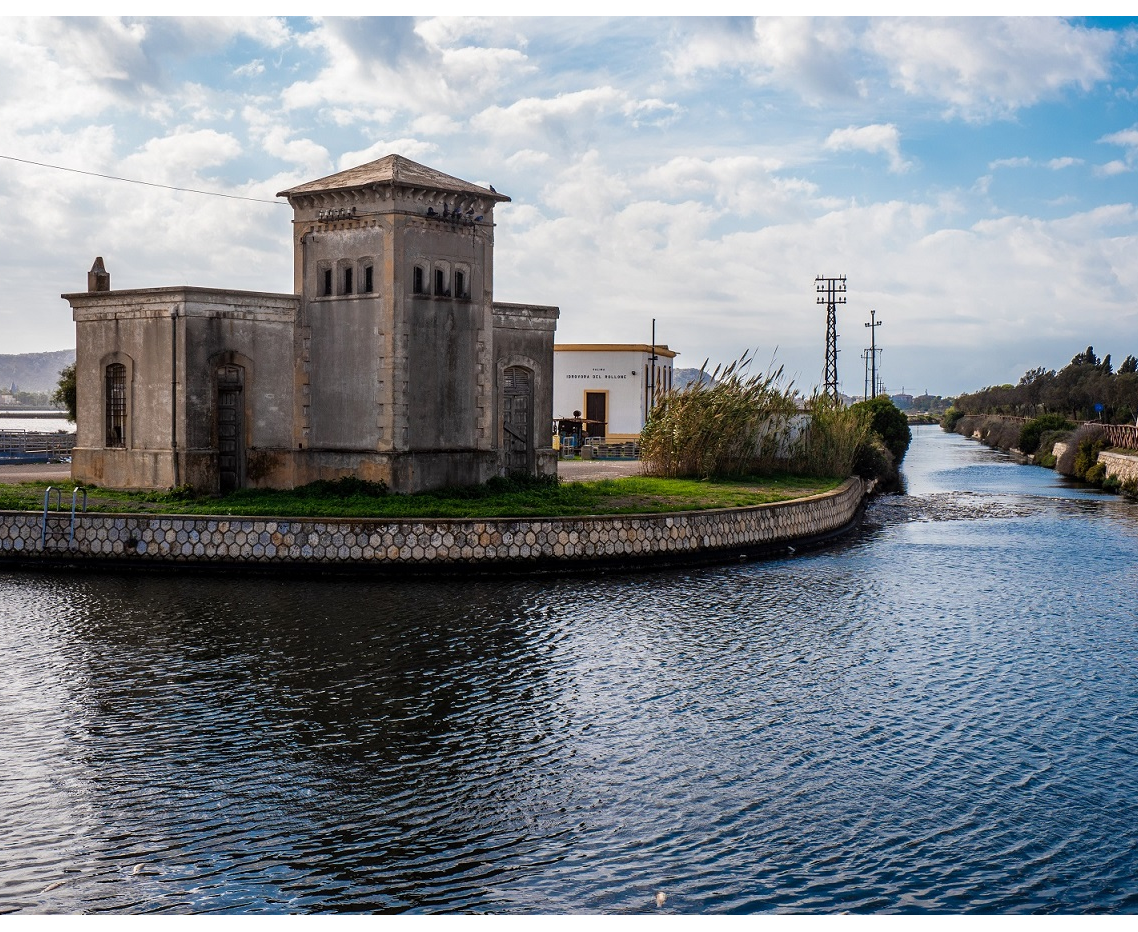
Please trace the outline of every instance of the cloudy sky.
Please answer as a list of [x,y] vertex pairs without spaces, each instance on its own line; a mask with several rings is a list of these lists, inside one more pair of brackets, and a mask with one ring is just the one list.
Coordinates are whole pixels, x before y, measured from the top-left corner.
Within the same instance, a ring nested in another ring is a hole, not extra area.
[[274,291],[291,290],[288,206],[174,191],[45,168],[32,162],[271,202],[277,190],[395,152],[507,194],[514,200],[497,210],[496,299],[559,305],[561,342],[647,342],[654,316],[659,340],[680,351],[679,365],[730,360],[751,349],[764,367],[775,357],[805,390],[822,381],[826,313],[815,302],[815,275],[847,275],[848,302],[839,315],[839,377],[845,392],[861,393],[869,311],[878,311],[882,374],[888,390],[950,394],[1012,380],[1036,364],[1059,368],[1089,343],[1119,359],[1138,347],[1138,22],[1114,19],[684,19],[498,18],[452,19],[0,19],[0,236],[0,354],[73,347],[74,328],[61,292],[82,290],[93,257],[103,255],[116,289],[182,284]]

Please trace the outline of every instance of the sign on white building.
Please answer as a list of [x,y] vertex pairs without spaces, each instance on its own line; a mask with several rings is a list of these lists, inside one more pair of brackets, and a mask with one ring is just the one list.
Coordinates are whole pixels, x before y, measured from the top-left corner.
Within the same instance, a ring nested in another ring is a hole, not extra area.
[[637,439],[650,411],[653,397],[671,388],[674,353],[666,345],[632,344],[554,344],[554,382],[553,405],[555,418],[571,418],[577,410],[588,420],[587,435],[606,438],[610,443]]

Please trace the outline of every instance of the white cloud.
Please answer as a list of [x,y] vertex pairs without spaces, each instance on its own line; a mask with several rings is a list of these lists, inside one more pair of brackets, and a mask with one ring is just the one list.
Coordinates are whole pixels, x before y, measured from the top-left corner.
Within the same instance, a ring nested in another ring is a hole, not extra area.
[[257,76],[263,74],[265,70],[264,62],[260,59],[255,59],[233,70],[233,76],[246,77]]
[[1131,128],[1101,137],[1099,142],[1111,144],[1128,148],[1138,148],[1138,127],[1131,127]]
[[551,157],[549,153],[530,149],[522,149],[514,153],[505,160],[506,165],[518,170],[524,170],[536,167],[548,163]]
[[390,154],[399,154],[416,161],[427,159],[438,152],[438,144],[413,138],[401,138],[390,140],[379,140],[365,149],[342,153],[338,160],[338,170],[343,170],[382,158]]
[[550,98],[525,97],[505,107],[494,105],[473,116],[470,123],[479,131],[507,135],[527,135],[548,125],[565,126],[577,121],[592,121],[606,114],[619,111],[628,101],[627,96],[610,85],[578,91],[563,93]]
[[998,168],[1013,168],[1030,167],[1036,164],[1034,160],[1028,157],[1012,157],[999,159],[990,162],[988,166],[990,170],[994,170]]
[[647,196],[651,193],[676,200],[711,202],[722,214],[736,217],[753,216],[784,218],[802,215],[804,210],[817,209],[818,186],[803,179],[781,177],[774,174],[782,165],[777,159],[743,156],[704,159],[688,156],[680,156],[647,170],[635,182],[636,188]]
[[1115,160],[1096,168],[1096,174],[1103,176],[1115,175],[1131,170],[1138,159],[1138,126],[1101,137],[1099,142],[1123,147],[1127,150],[1125,154],[1125,162]]
[[451,114],[497,91],[506,84],[532,74],[536,69],[519,49],[460,44],[466,38],[464,29],[450,30],[436,21],[417,24],[411,19],[394,17],[360,17],[317,20],[315,27],[297,40],[304,48],[322,53],[324,64],[315,76],[294,82],[283,93],[284,104],[291,109],[322,107],[327,104],[353,111],[374,109],[422,114]]
[[987,18],[917,19],[884,18],[871,21],[864,44],[887,66],[891,82],[907,94],[945,102],[949,114],[975,120],[1008,116],[1020,108],[1057,95],[1062,90],[1073,86],[1085,90],[1109,77],[1111,56],[1118,40],[1115,32],[1090,29],[1058,19]]
[[1095,175],[1101,177],[1108,177],[1113,176],[1131,171],[1131,167],[1127,162],[1119,160],[1113,160],[1109,162],[1101,165],[1095,166],[1094,171]]
[[179,131],[169,136],[148,140],[141,150],[122,160],[121,169],[124,174],[137,178],[171,184],[185,185],[199,176],[201,170],[222,165],[242,153],[241,144],[235,137],[212,130]]
[[431,114],[416,118],[411,122],[410,127],[415,133],[430,136],[448,136],[462,132],[464,128],[462,123],[445,114]]
[[1083,159],[1072,157],[1059,157],[1041,161],[1028,157],[1014,157],[995,160],[989,163],[988,169],[1007,168],[1045,167],[1056,171],[1084,163]]
[[856,98],[864,95],[864,86],[859,83],[853,38],[861,27],[854,22],[837,18],[758,18],[752,21],[724,20],[694,22],[680,34],[680,40],[669,54],[672,70],[681,77],[729,69],[743,69],[755,82],[792,88],[812,103],[835,98]]
[[900,134],[895,124],[873,124],[859,127],[853,126],[832,131],[824,144],[827,149],[838,151],[864,151],[872,154],[883,153],[889,157],[889,171],[896,173],[906,171],[911,165],[900,156]]

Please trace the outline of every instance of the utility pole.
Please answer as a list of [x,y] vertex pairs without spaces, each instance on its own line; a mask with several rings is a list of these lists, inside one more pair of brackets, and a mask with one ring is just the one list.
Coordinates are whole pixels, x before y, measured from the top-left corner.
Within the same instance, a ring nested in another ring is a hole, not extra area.
[[824,377],[824,392],[830,395],[834,402],[838,401],[837,348],[836,311],[837,305],[846,303],[846,277],[824,277],[820,275],[816,277],[817,305],[825,304],[827,309],[826,359]]
[[877,373],[877,351],[875,339],[876,329],[883,323],[875,318],[876,312],[874,308],[871,312],[871,322],[863,324],[864,326],[871,329],[872,381],[874,396],[875,398],[878,392]]
[[870,358],[870,348],[863,349],[861,357],[864,364],[864,379],[863,400],[868,400],[869,396]]
[[645,421],[654,406],[656,399],[656,364],[658,358],[656,352],[656,319],[652,318],[651,349],[649,358],[648,389],[648,394],[646,402]]

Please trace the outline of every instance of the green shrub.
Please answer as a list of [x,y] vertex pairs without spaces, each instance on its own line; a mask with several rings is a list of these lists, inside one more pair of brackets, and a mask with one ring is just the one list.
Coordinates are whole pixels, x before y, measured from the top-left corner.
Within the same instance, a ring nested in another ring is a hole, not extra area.
[[871,431],[857,452],[853,466],[853,474],[865,480],[877,480],[877,486],[875,491],[884,493],[900,491],[902,487],[900,473],[890,452],[881,438]]
[[955,432],[957,423],[966,413],[952,406],[950,406],[943,415],[940,422],[942,429],[948,432]]
[[1104,463],[1100,462],[1096,462],[1088,468],[1083,477],[1085,481],[1092,484],[1101,485],[1106,477],[1106,467]]
[[1084,424],[1076,432],[1072,441],[1076,448],[1072,472],[1075,478],[1094,484],[1100,483],[1105,476],[1105,465],[1098,462],[1098,454],[1108,446],[1105,430],[1098,425]]
[[869,416],[869,427],[881,438],[896,464],[900,465],[904,458],[911,442],[912,436],[907,417],[888,397],[879,396],[853,405],[854,409],[865,411]]
[[1044,414],[1025,423],[1020,430],[1017,442],[1018,449],[1027,454],[1034,454],[1039,448],[1042,436],[1047,431],[1070,431],[1076,426],[1061,415],[1055,414]]

